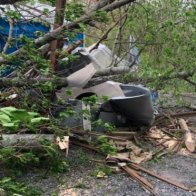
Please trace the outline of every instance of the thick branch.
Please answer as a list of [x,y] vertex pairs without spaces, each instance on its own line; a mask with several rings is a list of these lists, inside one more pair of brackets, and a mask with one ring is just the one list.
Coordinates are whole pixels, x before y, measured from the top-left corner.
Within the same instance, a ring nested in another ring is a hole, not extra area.
[[3,134],[2,137],[2,141],[1,139],[0,146],[3,147],[13,147],[17,148],[26,149],[38,148],[39,149],[43,148],[39,141],[45,139],[50,140],[48,141],[54,142],[55,140],[55,136],[52,134]]
[[129,73],[135,71],[135,69],[131,68],[130,68],[127,66],[121,66],[117,67],[111,67],[101,70],[96,73],[96,76],[106,76],[118,74],[122,74]]
[[[89,15],[85,15],[81,17],[75,21],[71,23],[62,25],[62,26],[54,30],[53,31],[46,34],[42,37],[39,38],[35,41],[36,45],[40,46],[53,40],[57,38],[61,35],[64,30],[69,30],[77,27],[79,23],[84,23],[88,24],[92,19],[97,10],[94,10],[90,12]],[[104,11],[109,12],[120,7],[125,5],[137,1],[135,0],[120,0],[122,1],[115,2],[110,4],[106,6],[101,9],[100,10]]]
[[[29,79],[11,78],[0,78],[0,88],[7,87],[16,87],[31,86],[35,86],[35,84],[40,85],[38,84],[42,84],[46,82],[51,82],[57,86],[55,87],[66,87],[70,84],[69,83],[68,79],[64,77],[65,78],[54,78],[56,79],[46,78],[35,79],[33,78]],[[138,81],[142,83],[147,83],[152,82],[158,79],[163,82],[168,80],[177,79],[184,79],[184,78],[193,76],[193,73],[189,74],[191,73],[178,72],[180,73],[176,73],[172,76],[167,76],[169,77],[164,76],[157,78],[148,78],[142,79],[137,76],[137,73],[132,73],[136,75],[134,75],[127,81],[125,82],[136,82]],[[88,85],[89,87],[89,84],[93,85],[101,83],[105,81],[112,80],[119,80],[119,76],[124,72],[126,72],[127,74],[128,69],[130,69],[129,71],[131,71],[131,69],[129,68],[127,69],[124,67],[118,67],[120,68],[118,71],[118,68],[113,70],[116,75],[112,75],[108,76],[107,74],[109,73],[106,73],[107,76],[97,77],[90,80]]]

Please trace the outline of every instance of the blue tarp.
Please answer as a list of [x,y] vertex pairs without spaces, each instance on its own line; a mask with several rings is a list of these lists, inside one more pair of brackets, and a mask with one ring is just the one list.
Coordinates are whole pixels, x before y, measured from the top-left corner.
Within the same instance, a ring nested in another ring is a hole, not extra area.
[[[27,21],[19,21],[14,23],[13,34],[12,33],[13,40],[11,46],[7,49],[6,54],[9,54],[15,51],[21,47],[22,45],[21,41],[19,41],[20,36],[22,35],[28,38],[37,38],[36,34],[38,34],[35,32],[40,32],[45,33],[49,32],[50,28],[49,27],[37,22]],[[9,30],[10,26],[8,20],[5,19],[7,18],[0,18],[0,51],[1,53],[7,40],[9,34]],[[12,66],[3,70],[1,68],[0,73],[0,77],[3,77],[11,73],[17,66],[15,65]],[[70,42],[75,42],[73,41],[84,39],[84,34],[79,32],[75,38],[70,40]],[[83,47],[83,45],[79,46],[82,47]]]
[[[18,41],[18,38],[22,35],[29,38],[37,38],[36,33],[38,31],[45,33],[49,31],[49,27],[43,25],[43,24],[36,22],[30,22],[20,21],[14,24],[13,33],[12,37],[14,38],[12,45],[8,49],[6,53],[9,54],[13,52],[19,48],[22,44],[22,43]],[[9,30],[10,26],[8,21],[4,18],[0,18],[0,52],[1,52],[6,42],[9,32]]]
[[[14,25],[12,36],[13,39],[10,47],[7,49],[6,54],[9,54],[15,51],[22,46],[22,42],[17,39],[22,35],[29,38],[37,38],[36,33],[38,31],[43,32],[47,32],[49,31],[49,27],[42,25],[41,23],[33,22],[17,21],[19,22],[15,22]],[[10,25],[6,18],[0,18],[0,51],[1,53],[3,49],[8,37],[9,33]],[[3,68],[1,66],[0,73],[0,77],[3,77],[9,74],[17,68],[17,65],[10,65],[12,66],[7,66]]]

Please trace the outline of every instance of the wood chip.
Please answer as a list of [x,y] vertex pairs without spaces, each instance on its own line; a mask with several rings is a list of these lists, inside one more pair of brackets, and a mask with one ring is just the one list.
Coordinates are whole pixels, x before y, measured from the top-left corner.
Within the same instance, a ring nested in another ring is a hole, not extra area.
[[60,149],[62,150],[66,150],[66,155],[68,155],[69,143],[69,136],[64,136],[63,138],[57,137],[56,140],[57,144],[58,144]]
[[186,131],[185,136],[185,145],[187,149],[191,152],[194,152],[195,150],[195,140],[194,142],[193,137],[191,133],[191,132],[188,127],[185,120],[181,118],[180,120],[179,118],[179,121],[180,127]]

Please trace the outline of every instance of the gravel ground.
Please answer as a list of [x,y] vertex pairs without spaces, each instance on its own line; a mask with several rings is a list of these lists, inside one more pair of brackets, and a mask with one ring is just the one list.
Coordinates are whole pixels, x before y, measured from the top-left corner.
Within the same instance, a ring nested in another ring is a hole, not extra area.
[[[25,176],[23,176],[23,180],[28,183],[32,185],[37,186],[42,188],[45,196],[53,195],[66,196],[147,196],[151,194],[142,188],[139,184],[126,174],[122,173],[117,174],[113,174],[106,178],[98,179],[91,174],[101,165],[97,165],[94,161],[89,160],[100,158],[98,155],[90,153],[91,154],[86,155],[86,150],[79,150],[75,147],[72,151],[71,149],[69,163],[70,161],[70,167],[69,171],[63,174],[56,176],[50,175],[43,179],[39,173],[34,172],[30,172]],[[162,176],[175,180],[189,187],[196,185],[196,158],[192,156],[185,156],[174,154],[172,155],[168,155],[160,159],[158,163],[152,162],[153,161],[146,163],[142,165],[151,170],[156,172]],[[154,185],[157,195],[162,196],[196,196],[196,193],[191,193],[175,187],[169,184],[165,183],[145,174],[141,174],[145,177]]]

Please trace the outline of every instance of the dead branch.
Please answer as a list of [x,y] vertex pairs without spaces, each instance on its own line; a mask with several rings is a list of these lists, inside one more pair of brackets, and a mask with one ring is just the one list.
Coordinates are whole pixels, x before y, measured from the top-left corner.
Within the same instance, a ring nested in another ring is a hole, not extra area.
[[173,114],[172,113],[171,117],[187,117],[196,116],[196,111],[192,111],[194,112],[186,112]]
[[88,144],[82,143],[78,141],[72,140],[71,143],[72,144],[86,148],[94,151],[98,153],[102,154],[98,149]]
[[[28,79],[28,80],[16,78],[1,78],[0,81],[0,87],[17,87],[28,86],[32,86],[39,83],[51,81],[59,87],[66,87],[68,86],[68,82],[67,78],[61,77],[63,78],[58,78],[54,79],[54,80],[49,78],[33,79]],[[109,68],[105,73],[106,76],[92,78],[88,83],[88,86],[96,85],[104,82],[110,80],[119,80],[119,75],[123,73],[126,73],[131,70],[130,68],[120,67],[121,68],[115,67],[117,68]],[[135,82],[146,83],[154,81],[155,79],[150,78],[146,79],[142,79],[138,77],[136,72],[135,71],[135,75],[130,78],[127,82]],[[177,78],[181,78],[181,76],[186,75],[186,76],[189,75],[190,77],[190,74],[186,73],[176,73],[175,76],[177,77],[171,76],[173,77],[161,77],[158,79],[165,79],[165,81]],[[113,74],[115,74],[116,75],[112,75],[108,76],[108,72],[109,70],[112,71],[113,69]],[[178,115],[177,113],[176,116],[173,115],[172,117],[177,117]],[[102,73],[100,73],[100,75],[105,75]],[[184,115],[185,114],[181,115],[184,116]]]
[[96,9],[94,10],[99,9],[115,1],[116,0],[101,0],[103,1],[99,1],[99,3],[95,5],[93,9]]
[[184,185],[169,179],[167,179],[155,173],[144,168],[139,165],[134,163],[131,163],[128,165],[135,169],[142,171],[154,177],[156,177],[156,178],[168,183],[180,188],[184,190],[189,191],[189,188],[185,186]]
[[13,30],[14,26],[13,25],[14,22],[10,17],[9,22],[10,27],[8,36],[7,41],[2,51],[3,54],[5,54],[11,42],[12,38]]
[[195,150],[195,143],[193,139],[192,135],[187,125],[185,120],[181,118],[180,120],[179,118],[179,123],[181,128],[185,130],[185,145],[187,149],[191,152],[194,152]]
[[139,175],[136,171],[127,166],[122,163],[123,164],[119,163],[119,166],[124,170],[134,179],[138,182],[145,188],[153,195],[155,196],[158,195],[154,192],[153,188],[154,189],[152,184],[144,178]]
[[118,26],[118,23],[128,14],[123,15],[116,23],[113,23],[115,24],[111,26],[101,37],[90,50],[89,52],[90,52],[98,47],[101,42],[106,39],[107,39],[108,35],[111,31],[113,28],[114,30],[114,26],[115,28],[117,24]]
[[67,57],[66,56],[67,54],[72,52],[72,51],[78,47],[82,44],[84,40],[79,40],[74,43],[68,46],[68,48],[62,50],[59,56],[59,58]]

